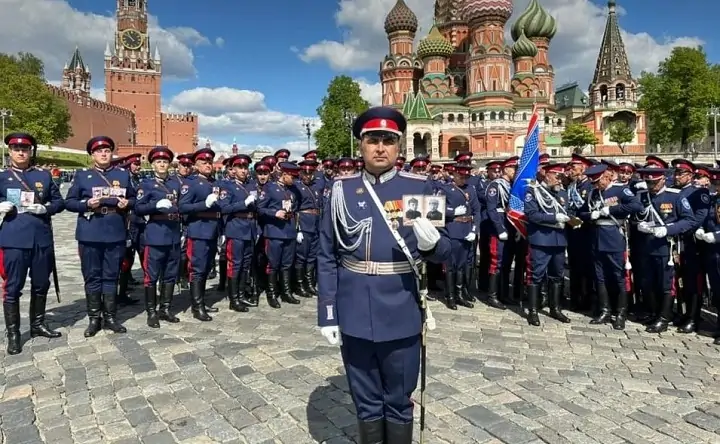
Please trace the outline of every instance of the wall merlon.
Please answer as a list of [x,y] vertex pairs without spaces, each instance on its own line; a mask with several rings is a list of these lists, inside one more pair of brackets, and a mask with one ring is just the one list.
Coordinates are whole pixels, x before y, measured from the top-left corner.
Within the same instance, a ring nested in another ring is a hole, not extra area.
[[197,121],[198,115],[191,113],[163,113],[162,118],[166,121],[184,122],[193,123]]
[[48,84],[47,87],[55,96],[63,98],[68,102],[77,103],[83,103],[88,108],[94,109],[102,112],[115,114],[130,118],[134,117],[134,113],[131,110],[96,99],[83,97],[69,90],[53,85]]

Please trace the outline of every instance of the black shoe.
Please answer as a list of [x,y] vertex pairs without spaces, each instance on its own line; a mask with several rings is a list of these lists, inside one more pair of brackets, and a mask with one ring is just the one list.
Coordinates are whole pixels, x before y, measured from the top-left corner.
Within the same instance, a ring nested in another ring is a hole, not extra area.
[[238,293],[237,300],[242,304],[248,307],[257,306],[257,301],[252,298],[254,298],[254,294],[252,278],[249,270],[244,270],[239,274],[238,281]]
[[103,303],[103,314],[104,328],[108,329],[118,334],[127,332],[126,328],[119,323],[116,319],[117,307],[116,295],[113,293],[102,295]]
[[238,276],[233,277],[229,275],[227,285],[227,294],[229,301],[229,309],[236,312],[249,312],[248,306],[240,302],[239,295],[240,289],[240,277]]
[[463,282],[462,295],[465,300],[471,303],[476,300],[476,283],[477,281],[474,276],[474,267],[470,265],[466,265],[463,269]]
[[562,323],[570,323],[571,321],[562,311],[560,302],[562,291],[562,286],[561,282],[550,282],[548,285],[547,303],[548,303],[550,317]]
[[129,292],[128,287],[132,276],[130,271],[126,272],[121,272],[119,277],[118,284],[118,291],[116,299],[116,303],[120,305],[125,306],[134,305],[138,303],[138,300],[129,297]]
[[193,317],[199,321],[206,322],[212,321],[213,318],[208,314],[205,303],[205,281],[199,280],[195,280],[190,283],[191,307]]
[[306,278],[304,269],[300,267],[296,267],[292,273],[293,279],[293,283],[291,287],[294,289],[294,292],[303,298],[311,298],[313,297],[312,293],[308,290],[308,286],[305,280]]
[[294,297],[292,293],[291,280],[291,276],[292,274],[290,269],[285,270],[281,270],[280,275],[280,279],[281,297],[282,301],[293,305],[300,304],[300,301]]
[[158,314],[158,318],[163,321],[171,323],[177,323],[181,321],[175,316],[171,314],[170,309],[173,300],[174,294],[174,285],[169,283],[160,285],[160,300]]
[[372,421],[364,421],[360,420],[358,421],[359,439],[359,444],[385,444],[385,419],[379,419]]
[[279,301],[280,296],[280,292],[278,280],[278,272],[272,271],[268,276],[268,280],[267,284],[266,295],[267,301],[269,306],[275,309],[281,308],[281,305]]
[[540,290],[539,285],[527,285],[527,299],[528,303],[526,319],[529,325],[534,326],[539,326],[541,325],[539,317],[539,296]]
[[58,338],[62,336],[61,333],[50,329],[45,322],[45,318],[47,299],[47,295],[34,294],[36,295],[31,295],[29,316],[30,318],[30,334],[32,338],[37,337],[54,338]]
[[148,287],[144,288],[145,303],[145,307],[147,316],[147,325],[152,328],[160,328],[160,324],[157,312],[157,288],[155,285]]
[[661,310],[659,318],[652,324],[646,328],[646,332],[651,333],[661,333],[667,331],[671,321],[673,301],[672,293],[666,292],[662,297],[660,302]]
[[624,288],[620,288],[618,295],[617,302],[617,315],[612,323],[613,329],[620,331],[625,329],[626,325],[627,316],[628,308],[628,294]]
[[454,296],[458,305],[467,308],[474,308],[474,304],[467,300],[465,295],[466,291],[464,288],[465,280],[464,272],[460,271],[455,273],[454,281],[455,285],[454,291],[456,292]]
[[604,324],[612,320],[611,314],[610,303],[608,291],[606,285],[598,283],[597,287],[598,307],[597,306],[598,314],[590,322],[590,324],[595,325],[599,325]]
[[310,297],[316,297],[318,296],[316,288],[312,285],[312,279],[315,273],[313,269],[306,265],[303,269],[303,276],[301,284],[303,287],[304,293]]
[[315,264],[307,264],[306,275],[308,279],[310,289],[315,296],[317,296],[317,275],[316,268]]
[[677,329],[678,333],[688,334],[697,332],[699,330],[701,318],[702,298],[700,294],[690,295],[689,302],[686,297],[688,315],[685,323],[681,324]]
[[485,302],[490,306],[494,308],[502,310],[506,310],[507,307],[499,300],[499,291],[501,282],[500,281],[501,276],[498,272],[498,274],[492,274],[488,276],[488,293],[487,298]]
[[22,352],[22,348],[20,328],[20,308],[19,303],[4,302],[3,305],[5,325],[6,329],[7,345],[6,351],[8,355],[16,355]]
[[445,280],[445,302],[447,307],[451,310],[457,310],[457,302],[455,298],[455,279],[456,275],[452,272],[447,272]]
[[413,423],[400,424],[385,420],[385,444],[412,444],[413,430]]
[[101,309],[102,311],[102,295],[98,293],[91,294],[87,294],[86,299],[87,313],[89,322],[88,326],[84,332],[84,337],[88,338],[96,335],[101,330],[102,326]]

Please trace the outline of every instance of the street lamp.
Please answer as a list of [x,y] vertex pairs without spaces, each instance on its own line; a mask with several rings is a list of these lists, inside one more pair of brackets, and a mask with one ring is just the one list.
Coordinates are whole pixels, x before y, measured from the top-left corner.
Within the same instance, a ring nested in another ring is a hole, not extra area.
[[314,123],[311,119],[304,119],[303,123],[302,124],[303,128],[304,128],[307,139],[307,150],[310,151],[311,145],[311,140],[312,132],[311,128],[314,128],[315,124]]
[[353,132],[353,127],[355,120],[357,117],[355,113],[346,110],[343,114],[346,123],[349,129],[350,153],[350,157],[353,157],[353,139],[354,141]]
[[720,114],[720,110],[717,106],[712,106],[709,111],[708,116],[713,116],[714,130],[714,159],[718,161],[718,117]]
[[4,169],[6,166],[6,149],[7,147],[4,141],[5,137],[6,127],[6,119],[13,118],[13,110],[4,108],[0,109],[0,118],[2,121],[2,143],[3,141],[2,150],[2,165]]

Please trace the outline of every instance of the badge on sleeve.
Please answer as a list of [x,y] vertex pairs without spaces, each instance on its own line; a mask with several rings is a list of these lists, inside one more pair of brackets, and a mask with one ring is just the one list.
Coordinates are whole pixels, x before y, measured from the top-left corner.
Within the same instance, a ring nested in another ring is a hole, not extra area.
[[525,197],[525,202],[531,202],[533,198],[531,194],[529,193],[527,193]]
[[189,191],[189,186],[187,185],[183,185],[181,189],[180,194],[184,195],[188,193]]
[[710,198],[708,194],[702,194],[701,197],[701,201],[705,204],[710,204]]
[[632,197],[634,196],[632,192],[629,188],[624,188],[623,193],[627,196]]
[[497,189],[494,187],[488,189],[488,195],[491,196],[495,196],[497,193]]
[[136,197],[138,200],[142,199],[144,195],[144,192],[142,188],[138,189]]
[[228,194],[226,190],[221,190],[219,196],[220,200],[225,199],[228,197]]
[[682,198],[681,201],[682,205],[686,210],[690,210],[691,212],[691,206],[686,198]]

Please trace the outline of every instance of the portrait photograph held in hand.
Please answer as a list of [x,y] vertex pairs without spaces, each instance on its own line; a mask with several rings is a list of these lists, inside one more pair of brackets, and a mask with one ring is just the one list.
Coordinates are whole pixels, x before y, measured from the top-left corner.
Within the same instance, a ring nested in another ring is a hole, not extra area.
[[405,195],[402,197],[403,211],[403,226],[412,226],[413,220],[422,217],[422,213],[423,203],[424,196],[420,195]]
[[445,212],[446,200],[445,196],[425,196],[424,216],[432,222],[433,226],[440,227],[445,227]]
[[403,208],[403,226],[412,226],[413,220],[422,217],[429,219],[435,227],[445,227],[445,214],[446,200],[445,196],[406,195],[402,196]]

